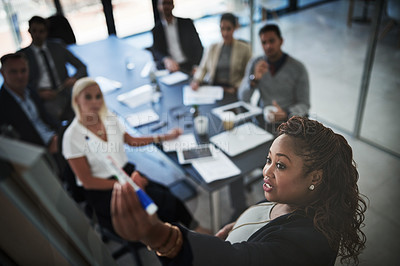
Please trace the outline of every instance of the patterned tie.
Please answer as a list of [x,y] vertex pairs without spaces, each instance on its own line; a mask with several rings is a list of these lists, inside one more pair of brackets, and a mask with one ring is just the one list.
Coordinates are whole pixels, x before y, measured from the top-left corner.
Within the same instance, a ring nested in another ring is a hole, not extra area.
[[51,83],[52,89],[56,89],[57,87],[56,80],[53,72],[50,65],[48,57],[44,50],[42,49],[40,52],[44,60],[48,73],[49,74]]

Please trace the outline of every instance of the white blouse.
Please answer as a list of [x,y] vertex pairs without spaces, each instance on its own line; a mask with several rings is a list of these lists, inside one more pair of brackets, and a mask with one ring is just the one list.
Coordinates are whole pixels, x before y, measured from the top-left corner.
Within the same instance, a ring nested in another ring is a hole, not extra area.
[[244,212],[241,215],[237,220],[233,228],[229,234],[226,240],[227,241],[231,242],[231,244],[238,243],[243,241],[247,241],[251,235],[267,224],[271,221],[270,217],[270,213],[275,204],[271,202],[267,202],[265,203],[261,203],[250,207]]
[[[113,175],[99,158],[93,153],[105,153],[113,158],[121,168],[128,162],[125,150],[124,141],[125,128],[115,115],[110,114],[106,116],[103,122],[106,130],[107,138],[107,142],[101,139],[84,126],[75,118],[64,134],[62,142],[62,151],[65,158],[70,159],[82,157],[86,157],[92,172],[93,176],[101,178],[107,178]],[[88,137],[95,142],[93,146],[98,148],[94,151],[90,149],[87,143],[86,137]],[[82,186],[78,176],[77,181],[77,185]]]

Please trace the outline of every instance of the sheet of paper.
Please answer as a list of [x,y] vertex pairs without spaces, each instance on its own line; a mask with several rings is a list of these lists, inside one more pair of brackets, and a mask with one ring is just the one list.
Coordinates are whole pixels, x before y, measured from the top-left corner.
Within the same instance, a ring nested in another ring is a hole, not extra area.
[[219,86],[200,86],[198,90],[195,91],[191,89],[192,88],[188,85],[187,85],[183,87],[183,101],[184,105],[189,105],[212,104],[216,102],[217,100],[221,100],[223,97],[223,88]]
[[172,73],[161,78],[160,81],[165,84],[168,85],[173,85],[179,83],[188,79],[189,77],[188,75],[182,72],[178,71],[173,73]]
[[274,136],[270,133],[250,122],[241,125],[233,128],[232,130],[223,132],[213,136],[210,138],[210,142],[214,143],[217,146],[227,154],[232,157],[249,150],[274,139]]
[[122,83],[117,81],[106,78],[102,76],[99,76],[95,78],[95,80],[99,85],[100,88],[104,95],[105,94],[106,94],[122,87]]
[[118,101],[119,101],[127,105],[132,108],[148,103],[152,101],[153,91],[153,89],[151,85],[147,84],[140,87],[134,89],[126,93],[121,94],[117,96]]
[[170,152],[185,149],[191,148],[197,146],[197,142],[195,137],[193,133],[181,135],[177,138],[172,140],[162,142],[164,152]]
[[191,164],[207,183],[210,183],[214,181],[231,177],[238,175],[241,173],[240,169],[221,151],[216,149],[215,153],[216,157],[211,159],[196,160]]
[[159,115],[152,109],[148,109],[143,111],[131,114],[126,117],[126,121],[128,122],[131,127],[137,127],[154,122],[159,120]]

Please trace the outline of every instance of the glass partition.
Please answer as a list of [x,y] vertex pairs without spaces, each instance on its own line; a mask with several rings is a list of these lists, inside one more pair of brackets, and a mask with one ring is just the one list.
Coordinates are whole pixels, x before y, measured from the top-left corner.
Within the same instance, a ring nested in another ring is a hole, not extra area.
[[47,17],[54,13],[55,13],[55,8],[53,3],[49,1],[19,0],[0,0],[0,38],[1,42],[0,49],[0,56],[9,53],[13,52],[27,46],[31,43],[31,38],[28,32],[28,22],[31,17],[35,15]]
[[[386,149],[400,156],[400,139],[399,141],[400,131],[399,119],[400,87],[400,35],[398,26],[390,27],[393,18],[388,11],[388,16],[385,16],[382,20],[377,46],[374,59],[374,63],[370,79],[370,83],[364,113],[361,129],[361,137]],[[396,3],[400,6],[400,2]],[[387,31],[385,34],[385,28]]]
[[77,44],[82,44],[91,42],[107,38],[108,34],[105,16],[103,11],[103,7],[100,0],[60,0],[65,16],[68,20],[74,32],[76,38]]

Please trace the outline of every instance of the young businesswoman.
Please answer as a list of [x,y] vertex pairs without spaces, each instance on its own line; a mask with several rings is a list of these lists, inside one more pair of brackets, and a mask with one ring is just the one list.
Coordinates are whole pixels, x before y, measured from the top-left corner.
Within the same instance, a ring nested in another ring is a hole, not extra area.
[[358,256],[365,246],[366,238],[361,230],[367,205],[359,193],[357,184],[358,174],[352,156],[351,148],[343,137],[315,121],[295,116],[280,126],[280,135],[276,138],[267,154],[266,164],[263,170],[264,183],[263,188],[265,197],[269,202],[253,206],[244,212],[235,223],[226,226],[217,233],[217,237],[202,235],[188,230],[183,227],[162,223],[154,216],[150,216],[142,209],[132,188],[128,185],[115,184],[112,199],[113,223],[117,232],[123,237],[130,240],[139,240],[157,252],[164,265],[334,265],[337,256],[348,262],[358,263]]
[[[142,137],[133,137],[127,133],[117,117],[108,111],[104,101],[102,93],[97,83],[92,78],[82,78],[74,85],[72,93],[72,106],[76,116],[64,134],[62,145],[63,154],[76,176],[78,185],[82,185],[85,190],[85,197],[94,210],[101,226],[113,231],[110,213],[110,205],[112,189],[116,180],[113,175],[95,153],[105,153],[113,158],[132,178],[152,198],[159,208],[157,213],[161,220],[171,222],[180,222],[189,228],[202,230],[181,201],[177,198],[165,187],[148,179],[135,170],[135,166],[128,161],[125,151],[124,144],[132,146],[143,146],[155,142],[177,138],[181,133],[181,129],[174,129],[165,135]],[[87,144],[87,138],[95,144],[96,150],[92,150]]]
[[210,47],[202,58],[201,62],[194,75],[193,81],[191,84],[192,89],[197,90],[200,84],[204,82],[210,84],[223,86],[225,90],[231,93],[235,93],[243,78],[246,66],[251,56],[251,48],[249,44],[234,38],[233,35],[238,25],[237,19],[232,13],[226,13],[221,16],[220,25],[221,33],[223,41],[212,45]]

